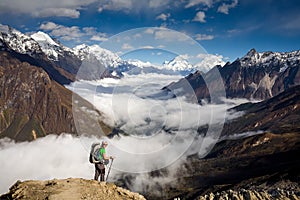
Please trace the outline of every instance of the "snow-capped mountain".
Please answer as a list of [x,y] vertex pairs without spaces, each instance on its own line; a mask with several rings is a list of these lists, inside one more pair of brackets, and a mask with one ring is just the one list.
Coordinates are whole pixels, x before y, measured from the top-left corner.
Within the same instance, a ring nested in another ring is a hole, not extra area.
[[[210,99],[210,93],[218,94],[221,91],[219,86],[220,84],[216,78],[215,71],[218,70],[221,76],[225,89],[226,97],[234,98],[263,99],[267,99],[274,96],[287,89],[296,85],[300,85],[300,51],[296,51],[284,53],[272,52],[265,52],[259,53],[252,49],[245,56],[240,59],[238,59],[232,63],[227,63],[223,66],[217,66],[205,74],[197,72],[175,83],[169,84],[165,89],[173,91],[178,90],[188,81],[189,85],[193,88],[199,102],[203,99]],[[211,85],[212,91],[208,91],[207,84]],[[181,95],[185,95],[183,91]]]
[[163,68],[168,69],[166,70],[181,71],[192,71],[194,69],[193,65],[192,65],[185,59],[181,56],[176,56],[175,58],[170,61],[165,61],[163,64]]
[[[43,66],[49,73],[51,72],[50,68],[60,68],[71,74],[68,79],[72,80],[74,79],[84,60],[90,63],[92,61],[101,68],[105,67],[108,71],[103,74],[110,76],[122,77],[124,73],[134,74],[145,73],[181,74],[186,75],[196,70],[189,62],[179,57],[177,57],[170,61],[165,63],[160,66],[154,65],[148,62],[144,62],[137,60],[123,60],[116,54],[97,45],[93,45],[89,46],[85,44],[79,45],[71,49],[54,40],[47,34],[40,31],[29,36],[18,31],[17,30],[5,25],[0,25],[0,46],[2,50],[12,51],[18,53],[23,56],[27,55],[36,60],[30,64]],[[45,62],[53,67],[47,66],[45,68]],[[60,74],[62,72],[56,72]],[[94,78],[98,76],[93,76]]]
[[42,50],[38,43],[33,39],[31,37],[24,34],[17,30],[10,27],[9,26],[0,24],[0,38],[1,50],[12,50],[18,53],[23,54],[27,54],[31,56],[34,54],[37,54],[42,53]]
[[260,67],[267,67],[271,65],[277,65],[280,67],[280,71],[284,71],[288,66],[292,65],[296,65],[299,63],[300,59],[300,51],[295,51],[286,53],[278,52],[270,52],[272,51],[259,53],[254,49],[251,49],[245,56],[240,59],[239,60],[241,64],[242,67],[249,67],[253,66]]
[[[83,61],[81,55],[87,55],[86,49],[78,50],[80,49],[71,49],[54,40],[47,34],[40,31],[29,36],[20,32],[15,29],[5,25],[0,25],[0,48],[1,50],[10,52],[20,60],[42,68],[49,74],[51,78],[62,84],[67,84],[75,80],[77,73],[81,66]],[[119,62],[120,58],[107,50],[105,50],[94,46],[89,49],[95,57],[102,58],[97,64],[102,68],[105,66],[109,66],[113,63]],[[101,75],[94,74],[93,78],[103,78],[104,76],[113,77],[107,69],[101,69]],[[101,49],[106,54],[99,53]]]
[[166,61],[164,62],[162,67],[168,70],[179,72],[184,75],[189,75],[187,74],[192,73],[198,70],[200,71],[207,72],[211,69],[217,65],[223,66],[225,63],[222,56],[215,55],[211,54],[200,54],[202,55],[198,55],[197,60],[199,60],[199,62],[198,63],[192,64],[181,56],[176,57],[170,61]]
[[135,66],[140,68],[153,67],[159,68],[159,66],[153,64],[149,62],[150,61],[145,62],[138,60],[134,59],[136,60],[127,60],[127,63]]
[[59,57],[60,56],[64,56],[64,55],[67,51],[70,55],[71,51],[71,49],[55,42],[49,35],[43,32],[39,31],[39,32],[32,34],[31,37],[33,39],[39,44],[42,50],[47,56],[50,60],[57,61],[58,61]]
[[96,57],[98,61],[102,62],[107,68],[111,67],[115,68],[122,64],[123,64],[123,62],[121,58],[116,54],[112,52],[97,45],[93,45],[89,46],[85,44],[82,44],[77,46],[72,49],[75,55],[76,55],[82,60],[86,59],[87,58],[92,55]]
[[205,54],[201,54],[197,56],[202,59],[201,60],[201,61],[195,64],[194,68],[197,70],[204,71],[202,72],[207,72],[214,67],[218,65],[220,66],[224,66],[226,63],[224,61],[222,56],[221,55]]

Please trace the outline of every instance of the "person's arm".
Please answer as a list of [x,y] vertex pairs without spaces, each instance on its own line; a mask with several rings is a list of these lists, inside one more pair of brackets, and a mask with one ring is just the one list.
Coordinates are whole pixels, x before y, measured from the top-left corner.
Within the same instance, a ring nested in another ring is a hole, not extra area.
[[111,156],[107,156],[106,153],[103,153],[103,158],[106,160],[113,159],[113,157]]

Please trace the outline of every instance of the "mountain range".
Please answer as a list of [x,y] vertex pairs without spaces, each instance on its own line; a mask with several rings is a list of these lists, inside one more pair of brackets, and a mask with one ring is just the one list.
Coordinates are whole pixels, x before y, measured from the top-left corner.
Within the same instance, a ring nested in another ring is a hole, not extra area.
[[[298,123],[300,116],[300,74],[299,70],[300,62],[300,50],[286,53],[270,52],[259,53],[254,49],[250,50],[245,56],[223,65],[217,65],[206,73],[199,71],[193,72],[193,66],[181,59],[177,58],[164,64],[166,69],[138,61],[124,61],[117,55],[96,45],[91,46],[80,45],[71,49],[66,47],[43,32],[35,33],[29,36],[10,27],[1,25],[0,32],[0,138],[7,137],[20,141],[33,140],[48,134],[59,134],[65,132],[75,134],[86,131],[97,132],[97,127],[86,127],[84,122],[91,119],[93,124],[99,124],[103,129],[104,134],[109,134],[113,128],[106,125],[103,121],[102,113],[91,104],[79,96],[73,93],[63,86],[79,79],[100,79],[106,77],[121,78],[124,73],[134,74],[143,73],[165,73],[190,72],[188,76],[163,88],[162,92],[172,92],[176,95],[194,95],[198,103],[205,101],[216,103],[211,97],[211,93],[220,94],[223,84],[226,98],[237,98],[258,99],[262,102],[242,104],[232,109],[243,114],[235,119],[226,121],[218,143],[213,147],[210,153],[200,160],[196,155],[189,156],[186,162],[178,171],[176,182],[167,184],[162,188],[158,187],[158,191],[164,192],[166,199],[172,199],[178,197],[185,199],[193,199],[201,196],[223,191],[246,189],[266,190],[270,187],[277,186],[287,191],[295,190],[299,193],[299,172],[300,128]],[[198,129],[199,135],[205,135],[207,127],[203,126]],[[155,199],[160,198],[151,193],[145,192],[144,196]],[[151,172],[152,176],[159,176],[164,174],[164,169],[159,172]],[[75,120],[78,116],[84,119],[82,124],[76,124]],[[192,94],[187,94],[186,85],[192,89]],[[216,79],[215,71],[219,72],[221,79]],[[124,180],[118,184],[129,187]]]
[[[286,53],[268,52],[258,53],[255,49],[251,49],[244,57],[236,59],[233,63],[228,62],[223,66],[218,65],[206,73],[198,71],[184,78],[165,87],[164,90],[171,91],[181,91],[175,95],[195,95],[199,103],[204,99],[211,101],[211,94],[217,94],[222,92],[224,84],[224,91],[227,98],[242,98],[263,100],[274,96],[293,86],[300,84],[300,51],[295,51]],[[186,94],[186,87],[191,87],[193,90],[193,94]],[[217,79],[215,74],[220,74],[221,80]],[[207,89],[210,85],[211,89]]]
[[12,52],[21,59],[34,65],[41,66],[53,79],[62,84],[67,84],[75,80],[78,75],[78,71],[87,60],[97,66],[97,71],[90,72],[95,76],[87,77],[77,77],[77,79],[98,79],[106,77],[122,77],[124,72],[131,74],[142,73],[149,73],[178,74],[186,75],[202,67],[207,70],[215,64],[223,64],[223,62],[213,56],[205,57],[201,63],[201,66],[194,66],[182,57],[178,56],[169,61],[166,61],[160,66],[141,61],[123,60],[116,54],[95,44],[90,46],[83,44],[70,48],[65,46],[45,33],[40,31],[30,35],[24,34],[17,30],[9,26],[0,24],[0,49],[3,50]]

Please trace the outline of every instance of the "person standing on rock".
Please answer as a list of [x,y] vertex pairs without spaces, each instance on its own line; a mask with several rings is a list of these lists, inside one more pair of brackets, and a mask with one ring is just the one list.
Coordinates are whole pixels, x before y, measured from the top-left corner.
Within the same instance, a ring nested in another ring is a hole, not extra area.
[[98,153],[100,162],[96,163],[95,164],[95,173],[94,180],[98,180],[98,179],[100,175],[100,181],[105,181],[105,164],[109,162],[109,159],[113,159],[112,160],[116,157],[111,156],[107,156],[106,153],[106,148],[108,145],[109,144],[105,141],[103,141],[101,145],[101,148],[97,151],[99,151]]

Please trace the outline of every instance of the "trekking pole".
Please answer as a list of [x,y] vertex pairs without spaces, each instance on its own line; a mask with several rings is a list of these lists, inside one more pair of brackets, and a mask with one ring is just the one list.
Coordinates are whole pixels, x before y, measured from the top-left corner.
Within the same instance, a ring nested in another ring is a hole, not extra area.
[[106,179],[107,182],[109,174],[110,173],[112,164],[114,159],[112,159],[108,172]]

